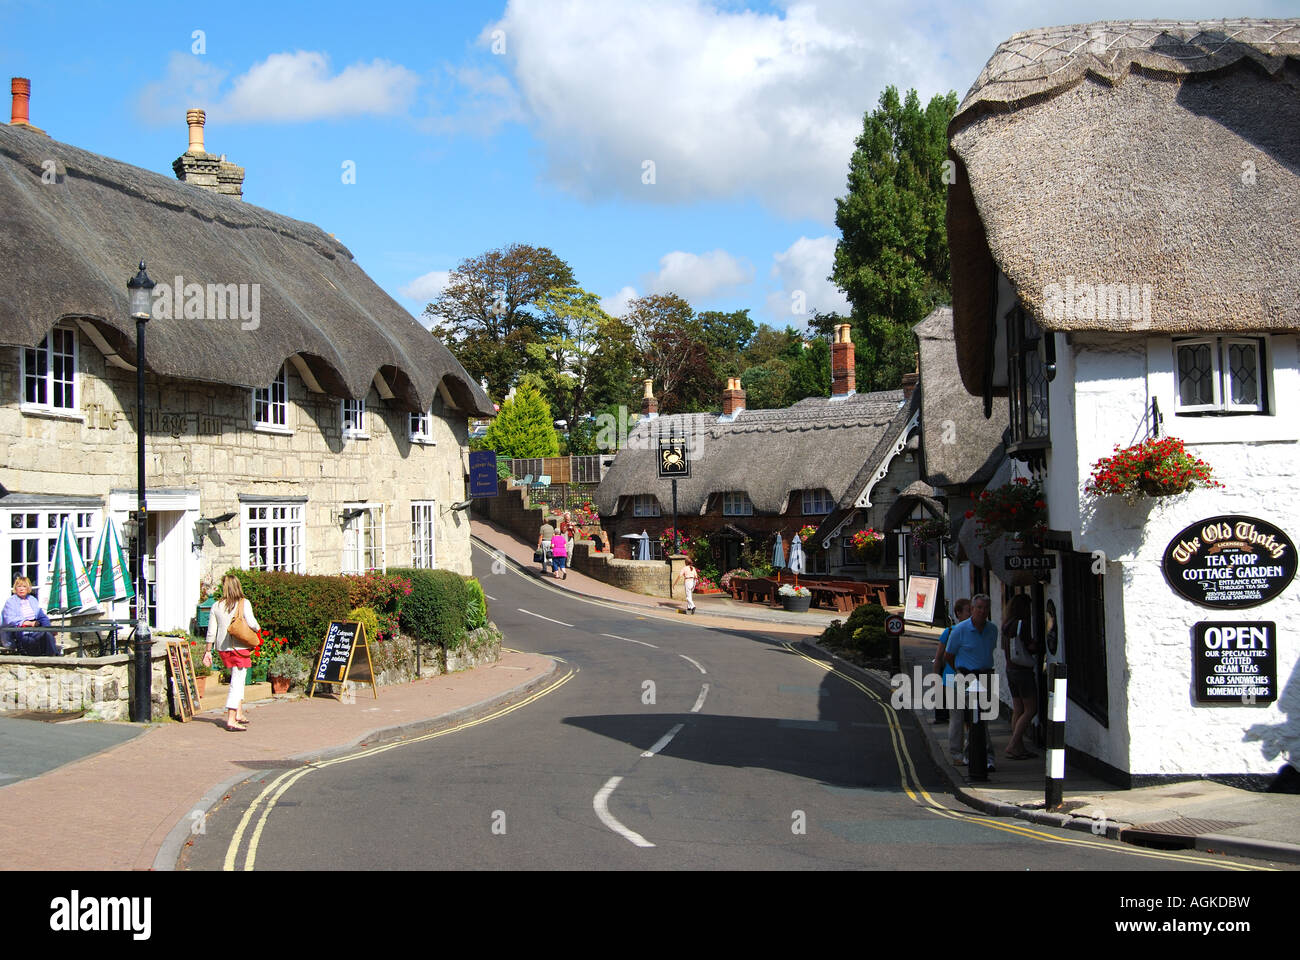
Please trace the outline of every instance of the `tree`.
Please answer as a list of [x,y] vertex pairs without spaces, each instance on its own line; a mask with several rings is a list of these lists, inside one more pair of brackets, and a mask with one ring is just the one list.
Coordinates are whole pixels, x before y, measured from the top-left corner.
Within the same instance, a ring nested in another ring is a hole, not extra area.
[[499,399],[526,367],[528,345],[545,339],[552,333],[551,322],[536,304],[551,289],[574,286],[572,269],[549,249],[515,244],[461,261],[438,297],[425,308],[425,316],[433,320],[432,333],[442,339],[475,381],[486,376],[490,389]]
[[601,307],[597,295],[577,287],[553,288],[538,299],[537,304],[551,333],[545,340],[528,344],[526,350],[532,367],[545,385],[543,392],[554,411],[562,413],[569,426],[588,412],[590,384],[599,334],[613,320]]
[[945,228],[947,127],[959,103],[955,92],[933,98],[923,111],[913,89],[900,104],[897,90],[891,85],[881,95],[878,107],[866,117],[850,163],[847,195],[837,201],[836,223],[841,231],[831,278],[846,294],[853,308],[854,337],[863,374],[858,376],[858,390],[896,387],[902,374],[913,370],[911,328],[936,306],[951,301],[950,261]]
[[559,446],[550,409],[530,376],[517,386],[514,397],[504,401],[498,414],[489,426],[484,439],[484,448],[496,451],[499,457],[522,458],[553,457],[559,455]]
[[775,357],[760,365],[747,368],[741,376],[741,384],[746,393],[745,406],[749,409],[772,409],[786,406],[792,383],[790,365],[783,357]]
[[830,397],[831,374],[830,346],[826,339],[818,337],[811,340],[806,348],[801,348],[799,354],[789,365],[790,382],[787,391],[784,405],[789,405],[809,397]]
[[688,302],[675,294],[644,296],[631,302],[625,319],[631,328],[634,345],[646,376],[654,380],[661,413],[672,413],[711,408],[721,397],[721,380],[712,363],[712,353],[703,331]]
[[742,352],[755,333],[755,323],[750,319],[748,308],[729,312],[701,311],[696,317],[701,329],[703,339],[714,353],[713,364],[720,376],[738,376],[743,368]]
[[801,341],[799,334],[789,326],[783,331],[779,331],[766,324],[761,324],[753,335],[743,355],[745,366],[754,366],[763,364],[777,357],[783,357],[791,361]]

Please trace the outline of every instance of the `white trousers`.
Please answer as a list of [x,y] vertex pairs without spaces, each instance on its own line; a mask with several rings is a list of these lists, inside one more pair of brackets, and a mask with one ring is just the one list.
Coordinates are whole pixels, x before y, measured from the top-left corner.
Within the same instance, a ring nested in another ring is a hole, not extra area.
[[690,581],[684,581],[686,601],[687,609],[693,609],[695,605],[693,601],[694,582]]
[[247,668],[233,667],[231,671],[231,681],[228,696],[225,708],[238,710],[243,700]]

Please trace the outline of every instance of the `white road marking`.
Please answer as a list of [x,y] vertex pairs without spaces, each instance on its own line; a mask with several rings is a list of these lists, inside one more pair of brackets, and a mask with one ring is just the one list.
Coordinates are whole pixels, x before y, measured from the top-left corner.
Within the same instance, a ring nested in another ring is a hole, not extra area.
[[489,600],[496,602],[497,598],[494,597],[485,593],[485,597]]
[[710,686],[708,683],[702,685],[701,693],[695,704],[691,709],[691,712],[699,712],[703,705],[707,696]]
[[679,732],[683,729],[684,723],[678,723],[666,734],[648,750],[642,753],[640,757],[647,758],[652,757],[665,747],[675,736]]
[[618,639],[650,647],[654,649],[659,649],[656,645],[634,639],[608,634],[601,634],[603,636],[615,639]]
[[597,793],[593,800],[593,807],[599,819],[610,829],[639,847],[653,847],[656,846],[637,833],[624,826],[609,813],[607,805],[608,798],[624,778],[616,776],[611,778]]
[[677,654],[695,666],[702,674],[706,674],[708,672],[699,663],[690,657],[683,654]]
[[554,623],[568,627],[573,627],[573,624],[567,623],[537,614],[522,608],[517,608],[520,612]]

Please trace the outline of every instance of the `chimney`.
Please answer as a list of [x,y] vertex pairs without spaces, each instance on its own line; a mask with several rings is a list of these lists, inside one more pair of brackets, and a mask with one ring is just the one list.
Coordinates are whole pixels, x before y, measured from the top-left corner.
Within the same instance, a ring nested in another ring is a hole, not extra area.
[[227,161],[224,155],[218,157],[206,152],[204,141],[205,110],[195,108],[187,111],[188,147],[185,153],[174,161],[173,168],[177,179],[216,193],[242,198],[242,184],[245,174],[245,169]]
[[727,379],[727,386],[723,393],[722,412],[724,417],[732,418],[744,410],[746,392],[742,389],[740,379],[732,377]]
[[641,411],[642,415],[648,418],[653,418],[658,416],[658,403],[652,392],[653,383],[652,379],[644,379],[644,395],[641,406]]
[[30,79],[14,77],[11,81],[11,87],[12,101],[10,126],[21,126],[40,133],[45,132],[30,123],[30,94],[31,84]]
[[901,385],[905,402],[910,398],[916,387],[919,381],[919,372],[912,372],[901,376]]
[[851,324],[842,324],[835,327],[831,353],[832,378],[831,399],[841,399],[855,394],[855,350],[851,338]]

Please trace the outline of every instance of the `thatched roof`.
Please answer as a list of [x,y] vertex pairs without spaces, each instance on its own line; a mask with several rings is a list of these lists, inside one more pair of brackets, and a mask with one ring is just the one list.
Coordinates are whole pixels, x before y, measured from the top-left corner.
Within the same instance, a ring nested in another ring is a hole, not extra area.
[[[1170,333],[1216,330],[1300,330],[1300,190],[1300,20],[1223,20],[1219,21],[1122,21],[1041,29],[1015,35],[999,47],[962,103],[949,128],[951,154],[957,160],[957,179],[950,189],[947,214],[959,364],[964,385],[973,393],[982,393],[995,267],[1003,271],[1028,309],[1045,329]],[[1150,285],[1150,311],[1091,311],[1081,295],[1079,309],[1066,312],[1050,286],[1070,284]]]
[[806,489],[827,489],[836,502],[856,496],[855,480],[864,470],[864,456],[873,471],[878,450],[893,446],[890,429],[906,407],[901,390],[853,395],[843,401],[812,397],[778,410],[744,410],[733,422],[719,423],[716,414],[665,415],[639,422],[598,488],[595,502],[602,516],[613,516],[629,506],[626,497],[655,494],[664,508],[671,508],[670,481],[658,479],[658,437],[688,436],[691,453],[691,476],[678,482],[678,510],[686,515],[705,513],[710,495],[730,491],[746,491],[757,513],[778,514],[784,511],[791,492]]
[[378,372],[401,404],[416,411],[429,408],[440,382],[463,413],[490,415],[494,407],[449,351],[367,276],[344,246],[314,226],[56,141],[32,130],[0,124],[0,291],[0,345],[36,345],[61,318],[89,319],[106,345],[133,364],[135,325],[128,315],[126,282],[144,259],[155,282],[259,285],[258,328],[243,331],[240,318],[154,320],[147,325],[147,367],[159,375],[251,387],[267,385],[290,355],[300,354],[324,390],[337,396],[364,397]]
[[962,388],[957,366],[952,307],[942,307],[935,310],[912,329],[918,339],[921,404],[922,475],[928,482],[940,487],[985,483],[1003,456],[1001,420],[984,418],[982,400]]

